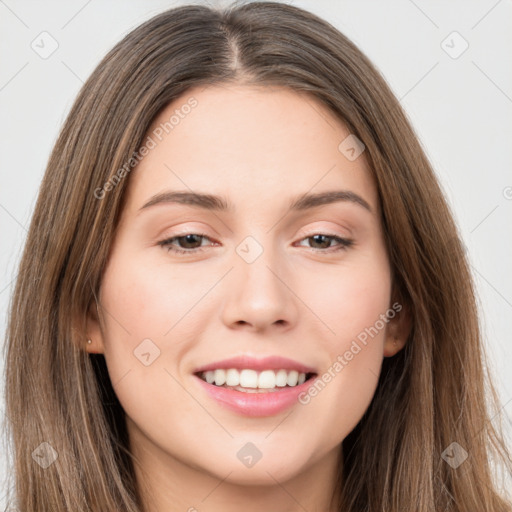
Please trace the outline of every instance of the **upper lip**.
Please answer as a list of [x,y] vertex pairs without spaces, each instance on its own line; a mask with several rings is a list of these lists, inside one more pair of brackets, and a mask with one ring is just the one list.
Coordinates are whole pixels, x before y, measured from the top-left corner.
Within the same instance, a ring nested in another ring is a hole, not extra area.
[[314,368],[303,364],[299,362],[285,357],[277,356],[269,356],[261,358],[257,358],[246,355],[240,355],[201,366],[195,369],[194,373],[198,373],[218,369],[252,369],[258,371],[270,369],[278,370],[282,369],[287,370],[296,370],[302,373],[316,373]]

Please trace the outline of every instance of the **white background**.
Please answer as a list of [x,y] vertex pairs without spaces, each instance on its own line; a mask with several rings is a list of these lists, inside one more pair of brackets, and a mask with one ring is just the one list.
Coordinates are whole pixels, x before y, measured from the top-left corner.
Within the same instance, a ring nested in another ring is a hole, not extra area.
[[[478,288],[489,355],[509,431],[512,414],[512,345],[510,339],[512,324],[512,100],[512,2],[508,0],[450,1],[395,0],[379,1],[296,0],[287,2],[314,12],[332,23],[356,43],[378,67],[401,102],[438,174],[463,235]],[[161,11],[183,3],[160,0],[74,0],[70,1],[0,0],[0,313],[0,330],[3,344],[8,303],[22,247],[48,157],[62,123],[80,87],[104,54],[130,30]],[[45,30],[58,42],[58,49],[45,60],[30,47]],[[4,455],[0,453],[0,506],[5,492],[3,484],[7,470]],[[462,48],[463,41],[452,35],[456,30],[470,46],[457,59],[448,55],[442,46],[453,53]],[[4,404],[0,398],[0,415],[3,420]]]

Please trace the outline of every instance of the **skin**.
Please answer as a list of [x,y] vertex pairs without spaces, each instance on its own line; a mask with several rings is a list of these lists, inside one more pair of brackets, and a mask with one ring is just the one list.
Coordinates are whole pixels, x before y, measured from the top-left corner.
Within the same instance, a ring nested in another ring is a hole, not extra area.
[[[340,445],[367,410],[375,391],[383,359],[403,349],[410,324],[404,313],[395,315],[307,405],[298,404],[274,416],[250,418],[224,408],[204,393],[192,373],[198,366],[244,353],[253,356],[281,355],[314,367],[321,376],[349,349],[354,339],[392,306],[390,267],[383,236],[377,192],[364,154],[350,162],[337,148],[350,133],[346,126],[313,97],[282,88],[261,88],[242,84],[190,89],[162,112],[148,134],[193,96],[199,103],[142,160],[129,177],[128,194],[102,283],[97,314],[89,313],[87,351],[104,354],[113,386],[126,413],[131,449],[137,460],[136,471],[150,512],[195,510],[214,512],[277,510],[284,512],[329,510]],[[139,210],[155,194],[170,190],[191,190],[225,196],[234,206],[234,212],[214,212],[180,204],[160,204]],[[300,194],[342,189],[357,193],[371,206],[371,212],[356,203],[343,201],[300,212],[287,212],[288,203]],[[157,242],[186,233],[205,233],[208,238],[196,238],[195,245],[175,239],[174,248],[203,247],[194,254],[174,254]],[[256,239],[264,252],[250,265],[235,250],[248,235]],[[146,367],[133,353],[144,339],[151,339],[161,354]],[[249,441],[263,453],[261,459],[250,469],[240,462],[236,453]],[[321,233],[353,239],[353,246],[340,250],[336,240],[318,241],[308,238]]]

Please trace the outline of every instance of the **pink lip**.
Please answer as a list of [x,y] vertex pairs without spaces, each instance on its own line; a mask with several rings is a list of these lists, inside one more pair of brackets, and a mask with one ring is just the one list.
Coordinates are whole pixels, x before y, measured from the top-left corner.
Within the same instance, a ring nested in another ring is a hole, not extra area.
[[248,393],[209,384],[201,379],[200,377],[194,376],[209,396],[215,400],[221,405],[237,413],[252,417],[271,416],[279,413],[298,403],[298,397],[300,393],[304,391],[314,382],[315,378],[308,379],[307,381],[300,385],[293,387],[278,388],[278,391],[258,393]]
[[288,370],[296,370],[300,373],[316,373],[315,369],[288,358],[277,356],[270,356],[259,359],[249,356],[238,356],[227,359],[202,366],[193,371],[196,373],[212,370],[219,369],[252,369],[258,371],[270,369],[277,371],[281,369]]

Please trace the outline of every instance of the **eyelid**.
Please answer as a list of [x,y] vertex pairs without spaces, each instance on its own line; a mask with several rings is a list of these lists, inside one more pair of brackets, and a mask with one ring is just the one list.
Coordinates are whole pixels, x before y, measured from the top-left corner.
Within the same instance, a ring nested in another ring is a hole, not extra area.
[[[316,226],[310,227],[304,230],[300,229],[298,236],[310,236],[316,234],[323,234],[331,236],[335,236],[348,238],[353,236],[353,230],[347,226],[343,226],[339,224],[334,228],[325,227],[325,225]],[[342,233],[345,232],[345,234]]]

